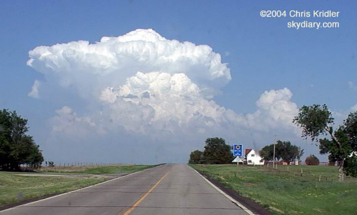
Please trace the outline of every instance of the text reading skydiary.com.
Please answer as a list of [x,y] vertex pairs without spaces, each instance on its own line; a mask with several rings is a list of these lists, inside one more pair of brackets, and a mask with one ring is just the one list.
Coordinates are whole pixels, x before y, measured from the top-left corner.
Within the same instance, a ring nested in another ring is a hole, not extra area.
[[337,20],[340,15],[340,11],[326,10],[316,10],[310,11],[302,10],[304,11],[296,10],[260,10],[260,16],[264,18],[292,18],[295,20],[290,20],[286,23],[287,28],[299,30],[300,29],[317,29],[315,30],[324,29],[330,29],[339,28],[340,24]]

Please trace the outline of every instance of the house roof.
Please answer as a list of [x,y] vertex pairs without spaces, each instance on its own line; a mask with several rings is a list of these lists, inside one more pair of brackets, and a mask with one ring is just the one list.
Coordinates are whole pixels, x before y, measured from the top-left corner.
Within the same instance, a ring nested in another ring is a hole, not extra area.
[[245,155],[247,156],[250,152],[252,149],[245,149]]

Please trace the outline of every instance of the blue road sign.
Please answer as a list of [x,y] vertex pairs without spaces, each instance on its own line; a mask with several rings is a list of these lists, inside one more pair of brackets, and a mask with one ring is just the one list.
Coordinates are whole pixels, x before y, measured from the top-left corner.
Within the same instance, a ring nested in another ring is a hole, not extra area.
[[243,156],[243,145],[241,144],[234,144],[233,147],[233,156],[239,156],[239,157]]

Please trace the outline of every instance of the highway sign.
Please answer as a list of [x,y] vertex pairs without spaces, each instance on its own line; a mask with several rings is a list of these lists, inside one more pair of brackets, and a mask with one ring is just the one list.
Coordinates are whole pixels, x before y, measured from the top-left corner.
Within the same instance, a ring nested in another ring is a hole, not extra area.
[[239,157],[238,156],[231,162],[234,163],[243,163],[243,160]]
[[234,144],[233,147],[233,156],[243,156],[243,145],[241,144]]

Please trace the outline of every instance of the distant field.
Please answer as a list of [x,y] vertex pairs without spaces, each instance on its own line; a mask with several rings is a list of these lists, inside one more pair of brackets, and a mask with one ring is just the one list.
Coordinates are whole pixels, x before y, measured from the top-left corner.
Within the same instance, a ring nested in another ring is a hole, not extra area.
[[[0,172],[0,207],[12,203],[27,199],[53,194],[63,193],[81,188],[108,180],[111,177],[94,177],[88,174],[103,175],[113,175],[113,179],[117,174],[129,173],[139,171],[154,166],[146,165],[114,165],[112,166],[87,166],[51,167],[42,168],[39,173],[15,172]],[[56,177],[44,176],[47,174],[63,175],[72,177]],[[24,177],[22,174],[28,175]]]
[[130,173],[142,170],[148,168],[153,167],[153,165],[111,165],[107,166],[73,166],[45,167],[41,168],[39,172],[42,173],[60,173],[85,174],[113,174]]
[[[196,169],[207,174],[235,190],[242,196],[252,199],[267,208],[274,214],[329,214],[333,215],[338,214],[356,214],[357,208],[357,179],[348,178],[344,183],[337,182],[338,167],[324,166],[278,166],[278,170],[274,170],[266,167],[255,167],[241,166],[237,169],[237,165],[191,165]],[[301,168],[303,168],[303,175],[301,178]]]

